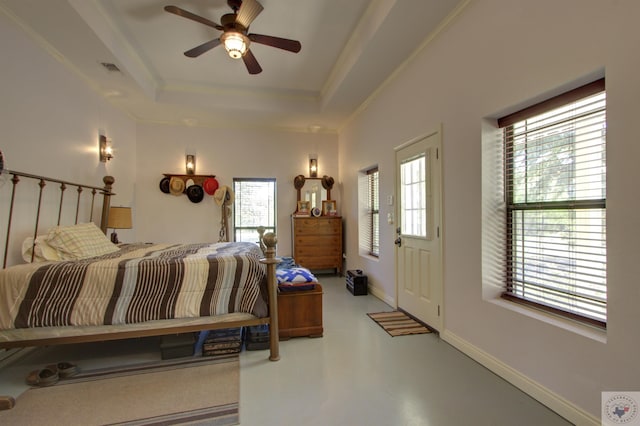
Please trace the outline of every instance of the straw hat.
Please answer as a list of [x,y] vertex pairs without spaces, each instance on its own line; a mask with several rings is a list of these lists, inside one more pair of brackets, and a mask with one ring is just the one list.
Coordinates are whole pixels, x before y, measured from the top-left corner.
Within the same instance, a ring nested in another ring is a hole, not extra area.
[[231,188],[225,185],[223,185],[216,190],[214,194],[214,199],[217,204],[221,206],[225,203],[229,205],[234,203],[234,194]]
[[181,179],[183,178],[175,177],[171,177],[170,182],[170,193],[174,195],[180,195],[184,192],[185,188],[185,182]]

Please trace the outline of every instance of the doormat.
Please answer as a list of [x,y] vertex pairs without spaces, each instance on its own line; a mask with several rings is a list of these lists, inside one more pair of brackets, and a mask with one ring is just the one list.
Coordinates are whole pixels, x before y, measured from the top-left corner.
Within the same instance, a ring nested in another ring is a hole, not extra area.
[[200,357],[114,368],[80,372],[77,376],[61,380],[52,386],[30,389],[18,397],[13,408],[0,412],[0,424],[45,424],[49,425],[94,424],[123,424],[147,425],[169,424],[173,425],[186,424],[230,425],[239,423],[239,361],[236,355],[226,358]]
[[425,326],[402,312],[398,311],[389,312],[370,313],[366,314],[372,319],[393,337],[397,336],[417,334],[423,334],[432,332]]

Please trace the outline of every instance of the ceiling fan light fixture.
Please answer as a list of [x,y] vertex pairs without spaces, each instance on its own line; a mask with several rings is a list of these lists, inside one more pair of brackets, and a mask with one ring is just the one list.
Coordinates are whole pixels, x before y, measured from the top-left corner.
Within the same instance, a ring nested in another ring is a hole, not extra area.
[[238,59],[245,55],[246,51],[247,52],[250,41],[245,35],[239,32],[233,31],[227,31],[222,34],[220,38],[226,50],[231,58]]

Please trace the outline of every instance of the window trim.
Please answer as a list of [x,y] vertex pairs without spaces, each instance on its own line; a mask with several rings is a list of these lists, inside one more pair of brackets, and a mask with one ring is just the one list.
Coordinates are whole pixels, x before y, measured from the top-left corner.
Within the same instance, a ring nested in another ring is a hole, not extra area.
[[509,184],[510,174],[508,173],[509,165],[507,161],[507,149],[509,145],[508,136],[508,128],[514,124],[542,114],[587,97],[606,91],[604,78],[569,91],[498,119],[498,126],[503,129],[504,168],[506,215],[504,222],[505,228],[505,259],[507,268],[505,270],[505,289],[501,295],[503,299],[557,315],[600,328],[606,329],[607,322],[600,320],[536,302],[519,296],[510,291],[511,273],[508,259],[512,251],[512,240],[509,236],[511,232],[511,210],[529,210],[534,209],[538,210],[564,208],[568,209],[597,208],[604,209],[606,215],[606,199],[572,200],[553,202],[523,203],[510,203],[513,189]]

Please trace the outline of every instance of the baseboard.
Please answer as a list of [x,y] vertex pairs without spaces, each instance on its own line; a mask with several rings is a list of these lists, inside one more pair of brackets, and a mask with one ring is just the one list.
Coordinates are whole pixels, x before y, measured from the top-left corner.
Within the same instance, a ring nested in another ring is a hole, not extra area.
[[385,303],[394,308],[396,307],[394,299],[387,296],[387,294],[383,291],[369,284],[368,288],[368,292],[372,295],[381,300]]
[[451,332],[445,330],[440,334],[441,338],[465,354],[546,406],[564,418],[573,423],[580,426],[585,425],[599,426],[601,424],[600,419],[595,417],[569,401],[526,376],[489,354]]

